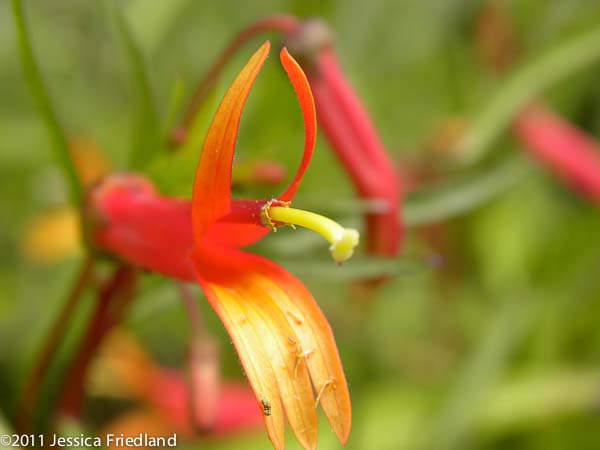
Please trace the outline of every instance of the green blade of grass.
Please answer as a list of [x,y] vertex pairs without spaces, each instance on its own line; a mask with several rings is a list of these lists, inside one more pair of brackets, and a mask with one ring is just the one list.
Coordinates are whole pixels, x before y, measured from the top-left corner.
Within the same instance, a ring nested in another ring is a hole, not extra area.
[[82,198],[82,190],[81,183],[69,151],[67,139],[59,121],[48,92],[45,86],[34,55],[21,0],[12,0],[12,8],[16,31],[21,62],[25,79],[40,115],[48,132],[56,161],[63,173],[68,185],[69,197],[73,205],[79,205]]
[[[0,415],[0,436],[13,436],[13,431],[8,424],[3,415]],[[4,443],[4,439],[0,443],[0,450],[11,449],[15,449],[20,450],[22,447],[15,445],[8,445],[8,443]],[[9,442],[13,442],[17,439],[10,439]]]
[[426,262],[406,259],[361,258],[355,259],[343,265],[337,265],[329,259],[323,258],[296,258],[294,259],[277,259],[278,262],[289,271],[302,278],[308,278],[321,279],[339,282],[347,282],[359,279],[370,279],[378,277],[390,277],[411,274],[421,271],[430,269],[430,265]]
[[112,2],[105,0],[104,4],[107,14],[117,33],[127,58],[131,73],[130,74],[137,98],[137,112],[134,126],[133,143],[129,160],[129,167],[136,169],[143,168],[153,157],[160,147],[160,126],[147,71],[143,56],[135,40],[127,23],[119,10]]
[[148,54],[153,53],[163,40],[176,21],[178,19],[189,2],[189,0],[170,0],[166,2],[149,2],[146,0],[134,0],[127,3],[124,13],[132,31],[142,49]]
[[456,181],[447,181],[436,187],[412,194],[407,198],[404,208],[404,221],[409,226],[416,226],[450,219],[467,213],[489,202],[494,198],[506,191],[523,179],[533,170],[522,158],[512,158],[484,171],[479,170],[475,175],[470,175]]
[[485,403],[485,407],[481,409],[476,420],[479,432],[488,438],[537,426],[541,423],[591,411],[597,408],[597,399],[600,388],[600,373],[593,370],[579,372],[557,370],[547,371],[540,373],[535,372],[515,378],[500,385],[491,392],[489,398]]
[[477,115],[469,131],[459,144],[461,160],[466,163],[471,163],[483,157],[494,142],[509,124],[511,120],[522,107],[542,92],[558,82],[600,60],[600,31],[596,29],[590,32],[586,32],[554,49],[525,66],[514,74],[496,93],[485,109]]

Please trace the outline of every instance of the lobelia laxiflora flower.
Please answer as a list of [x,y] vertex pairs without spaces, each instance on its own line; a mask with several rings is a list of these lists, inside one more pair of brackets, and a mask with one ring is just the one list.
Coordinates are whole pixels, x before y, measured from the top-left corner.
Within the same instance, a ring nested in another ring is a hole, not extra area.
[[317,304],[302,283],[278,265],[262,257],[240,249],[263,238],[274,226],[301,225],[320,233],[331,243],[330,251],[334,261],[341,262],[349,258],[358,242],[358,233],[319,215],[289,207],[312,157],[316,134],[316,113],[309,84],[301,68],[284,48],[281,53],[281,62],[297,94],[305,123],[305,149],[299,169],[288,188],[274,200],[239,200],[231,198],[231,171],[239,123],[245,102],[269,50],[268,41],[254,54],[226,93],[208,130],[194,182],[192,202],[160,196],[148,181],[136,175],[122,175],[109,178],[91,193],[88,212],[97,222],[90,235],[95,245],[139,266],[186,281],[197,280],[231,337],[263,415],[268,435],[276,449],[284,448],[284,420],[285,416],[302,446],[308,449],[316,448],[317,439],[317,420],[315,404],[320,403],[335,433],[343,443],[347,442],[351,424],[351,407],[347,384],[331,328]]
[[242,45],[257,34],[273,31],[280,32],[291,52],[300,62],[306,72],[315,100],[319,122],[329,143],[351,178],[356,190],[362,198],[377,201],[378,210],[367,214],[367,250],[372,254],[385,257],[394,256],[398,253],[403,235],[403,225],[400,217],[402,196],[402,188],[400,178],[369,114],[341,69],[331,42],[331,36],[325,24],[318,20],[300,21],[293,16],[277,15],[256,22],[240,32],[226,48],[198,87],[182,122],[172,135],[172,141],[179,144],[186,139],[186,134],[199,107],[227,61]]
[[600,206],[600,146],[591,136],[548,109],[540,105],[532,105],[520,112],[513,126],[515,133],[524,146],[536,159],[573,188],[596,204]]

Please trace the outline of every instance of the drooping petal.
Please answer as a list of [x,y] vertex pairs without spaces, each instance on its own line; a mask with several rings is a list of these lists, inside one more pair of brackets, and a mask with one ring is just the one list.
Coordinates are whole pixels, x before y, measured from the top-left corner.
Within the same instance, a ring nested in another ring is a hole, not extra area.
[[[261,257],[234,250],[224,251],[205,251],[201,257],[196,259],[199,281],[210,301],[228,330],[237,349],[251,384],[259,398],[269,396],[283,402],[290,425],[305,448],[310,448],[313,437],[305,428],[308,418],[296,409],[307,408],[311,411],[310,422],[314,411],[313,391],[307,388],[303,379],[307,367],[319,402],[322,406],[336,434],[343,443],[347,441],[351,424],[351,405],[346,380],[330,326],[312,296],[297,279],[275,264]],[[282,422],[275,424],[267,422],[269,434],[277,449]],[[291,389],[301,394],[299,399],[288,399]],[[286,377],[290,378],[293,387],[281,384]],[[279,341],[279,346],[274,345],[271,340]],[[271,417],[280,412],[273,409]],[[283,361],[286,368],[277,367]],[[264,334],[270,328],[276,331]],[[300,402],[288,405],[289,401]]]
[[195,178],[193,193],[192,218],[195,239],[199,241],[213,223],[229,212],[231,205],[231,174],[233,158],[242,111],[252,86],[268,54],[270,45],[267,41],[250,59],[228,90],[215,115],[207,133]]
[[331,327],[315,300],[302,282],[278,265],[257,255],[244,254],[244,264],[253,268],[257,282],[267,291],[271,292],[273,300],[286,315],[291,326],[297,335],[302,352],[300,356],[307,364],[313,385],[319,401],[334,431],[342,443],[346,443],[351,429],[351,406],[349,393],[345,376]]
[[273,294],[256,279],[257,274],[243,264],[239,264],[242,253],[236,250],[226,251],[213,248],[205,248],[195,254],[199,282],[211,305],[220,317],[231,337],[259,404],[263,408],[266,427],[269,437],[277,449],[284,449],[284,412],[293,431],[304,448],[311,449],[316,448],[317,436],[317,417],[314,407],[313,392],[306,364],[299,359],[298,339],[284,314],[272,298]]

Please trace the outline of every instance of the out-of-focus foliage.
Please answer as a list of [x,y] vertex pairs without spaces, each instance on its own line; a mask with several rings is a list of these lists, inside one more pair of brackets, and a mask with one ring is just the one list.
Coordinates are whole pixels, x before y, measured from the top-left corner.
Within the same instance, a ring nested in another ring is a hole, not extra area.
[[[351,390],[355,417],[348,449],[583,449],[600,447],[597,407],[600,396],[600,212],[517,155],[520,149],[502,124],[485,115],[501,93],[511,94],[512,75],[600,26],[600,2],[580,0],[508,0],[499,3],[512,26],[518,49],[514,66],[500,76],[485,67],[476,49],[475,28],[483,2],[438,0],[313,1],[107,1],[122,14],[142,57],[133,72],[147,71],[149,94],[131,74],[131,56],[110,19],[111,10],[94,1],[54,0],[25,3],[35,52],[60,120],[70,136],[93,136],[114,167],[127,168],[133,142],[156,142],[151,136],[140,137],[139,122],[159,128],[146,131],[163,137],[199,78],[233,34],[251,21],[275,12],[322,17],[330,24],[345,71],[368,107],[399,167],[427,169],[443,180],[408,197],[405,209],[410,228],[401,261],[373,261],[360,254],[340,269],[325,267],[327,254],[322,243],[309,234],[284,229],[259,244],[257,248],[302,277],[322,307],[334,329]],[[45,266],[22,249],[25,230],[46,211],[66,203],[67,189],[52,159],[50,143],[23,81],[9,2],[0,2],[0,344],[0,432],[11,425],[19,389],[77,270],[76,257]],[[258,81],[243,117],[236,158],[277,160],[293,173],[302,149],[302,121],[293,94],[275,58],[270,59]],[[183,365],[188,325],[175,288],[169,282],[148,274],[126,322],[160,361],[175,366]],[[518,87],[541,98],[595,136],[600,136],[600,65],[593,60],[547,85],[541,80]],[[322,138],[295,205],[313,207],[356,223],[369,205],[356,201],[346,176]],[[446,119],[459,117],[493,129],[495,139],[486,146],[482,161],[466,166],[439,164],[449,156],[428,148],[434,132]],[[144,167],[164,192],[189,197],[196,156],[192,147],[174,155],[160,145],[147,151],[158,155]],[[234,351],[213,312],[200,301],[210,329],[220,337],[226,375],[242,377]],[[265,436],[260,434],[202,442],[188,448],[223,449],[270,448]],[[354,278],[390,273],[390,281],[368,296],[354,285]],[[260,44],[258,40],[229,65],[215,99],[249,53]],[[323,421],[319,448],[339,448],[327,426]],[[89,428],[104,420],[110,407],[89,408]],[[155,109],[158,116],[143,123],[139,95]],[[75,325],[58,365],[67,360],[79,331]],[[240,196],[274,195],[269,189],[257,188],[241,191]],[[217,102],[210,102],[203,120],[208,121]],[[84,305],[76,316],[81,321],[90,305]]]

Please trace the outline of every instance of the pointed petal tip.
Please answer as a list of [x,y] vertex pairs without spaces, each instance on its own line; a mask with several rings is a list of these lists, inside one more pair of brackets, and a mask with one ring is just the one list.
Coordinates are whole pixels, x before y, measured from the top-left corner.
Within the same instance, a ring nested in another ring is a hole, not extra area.
[[[342,399],[338,398],[337,401],[331,398],[326,399],[326,398],[321,399],[321,406],[327,418],[334,433],[342,445],[346,445],[350,436],[352,424],[352,415],[349,394],[346,389],[346,395],[342,395]],[[341,400],[342,406],[336,402]],[[343,399],[347,400],[345,403]]]
[[214,116],[205,138],[195,176],[192,199],[192,219],[194,234],[198,246],[210,226],[231,210],[231,171],[240,121],[245,104],[251,89],[269,53],[270,44],[267,40],[250,58],[230,86],[219,106]]
[[334,428],[334,432],[342,445],[345,446],[347,445],[350,436],[351,428],[351,420],[350,418],[348,425],[344,424],[344,426],[339,429]]
[[284,201],[289,201],[293,199],[312,157],[316,141],[317,125],[317,120],[315,104],[311,89],[306,75],[298,63],[285,47],[280,51],[280,61],[294,89],[301,108],[304,122],[305,132],[305,140],[303,156],[300,165],[294,178],[286,190],[278,198]]
[[261,46],[259,49],[259,51],[265,51],[268,53],[271,45],[269,40],[266,40]]

